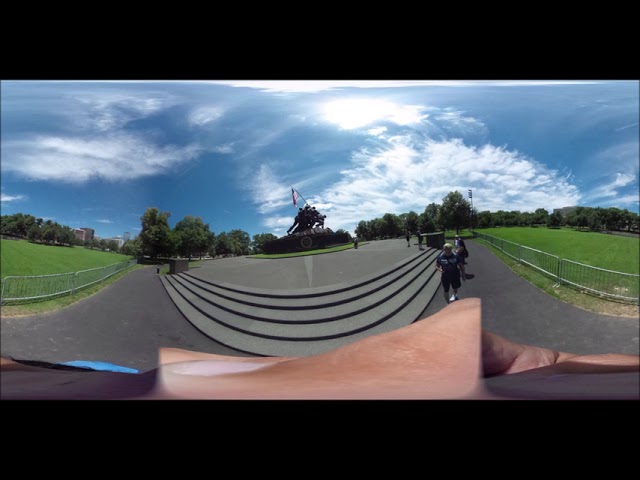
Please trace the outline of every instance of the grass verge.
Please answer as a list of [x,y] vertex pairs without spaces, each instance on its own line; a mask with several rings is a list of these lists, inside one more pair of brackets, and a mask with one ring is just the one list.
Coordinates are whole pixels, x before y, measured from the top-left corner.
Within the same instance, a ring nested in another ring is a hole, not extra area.
[[77,302],[93,295],[130,272],[140,268],[145,268],[145,265],[136,265],[131,268],[122,271],[115,274],[102,282],[80,290],[73,295],[60,296],[52,299],[38,302],[12,305],[4,305],[0,307],[0,315],[3,317],[11,317],[42,314],[65,308]]
[[541,273],[534,269],[515,260],[502,252],[489,243],[478,238],[477,237],[474,241],[487,247],[513,271],[521,277],[548,294],[564,302],[585,310],[600,314],[625,317],[637,318],[639,314],[639,307],[633,304],[615,300],[616,299],[606,299],[581,290],[564,285],[557,285],[556,280]]

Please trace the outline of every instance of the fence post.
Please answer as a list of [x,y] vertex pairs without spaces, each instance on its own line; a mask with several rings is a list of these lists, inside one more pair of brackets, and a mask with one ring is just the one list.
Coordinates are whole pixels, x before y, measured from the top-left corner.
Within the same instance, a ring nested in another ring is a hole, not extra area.
[[0,305],[4,304],[3,303],[4,288],[5,288],[6,279],[2,279],[2,286],[0,292]]
[[558,257],[557,277],[557,281],[559,285],[560,284],[562,283],[562,259]]
[[518,261],[521,262],[522,262],[521,257],[522,259],[521,254],[521,246],[522,245],[518,244]]
[[74,274],[72,278],[72,287],[71,292],[72,296],[75,295],[75,289],[77,273],[79,272],[74,272]]

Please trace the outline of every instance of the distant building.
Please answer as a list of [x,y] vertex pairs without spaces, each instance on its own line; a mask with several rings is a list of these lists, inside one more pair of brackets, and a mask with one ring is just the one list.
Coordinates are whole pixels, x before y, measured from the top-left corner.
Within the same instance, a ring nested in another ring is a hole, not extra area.
[[83,241],[91,241],[94,237],[94,230],[90,228],[86,227],[82,228],[74,228],[74,233],[77,239],[79,239]]
[[107,243],[112,240],[116,242],[118,244],[118,248],[121,248],[125,242],[123,238],[118,237],[115,237],[111,238],[106,238],[104,239]]
[[84,241],[85,233],[86,232],[82,229],[74,228],[74,233],[76,238],[80,240]]
[[94,229],[87,227],[82,227],[81,230],[84,230],[85,234],[83,240],[93,240],[95,236],[95,232]]
[[568,215],[570,213],[578,208],[578,206],[567,206],[569,207],[564,207],[556,209],[553,209],[553,213],[560,213],[563,217]]

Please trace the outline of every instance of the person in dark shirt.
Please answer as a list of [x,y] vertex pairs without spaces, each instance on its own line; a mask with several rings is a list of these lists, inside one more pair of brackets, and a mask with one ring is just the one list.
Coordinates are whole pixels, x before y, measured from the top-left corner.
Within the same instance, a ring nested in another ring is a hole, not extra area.
[[[442,251],[436,259],[436,268],[441,274],[441,282],[443,287],[445,299],[447,303],[454,301],[459,299],[457,293],[461,285],[460,278],[465,279],[465,275],[463,261],[457,254],[453,252],[453,246],[449,243],[445,243]],[[449,298],[449,291],[451,285],[453,288],[453,295]]]
[[411,234],[409,229],[406,230],[406,235],[407,247],[410,247],[410,242]]
[[455,246],[455,253],[462,258],[463,264],[467,264],[466,259],[468,258],[469,254],[465,243],[463,239],[458,235],[456,235],[454,240]]

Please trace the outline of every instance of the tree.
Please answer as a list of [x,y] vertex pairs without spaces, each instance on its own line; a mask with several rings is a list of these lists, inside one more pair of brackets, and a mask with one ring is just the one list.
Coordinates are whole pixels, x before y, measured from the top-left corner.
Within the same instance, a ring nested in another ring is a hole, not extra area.
[[115,240],[109,240],[107,243],[107,248],[112,252],[116,252],[116,254],[119,250],[118,242]]
[[494,226],[494,221],[492,213],[489,211],[482,211],[476,215],[477,221],[477,226],[480,228],[489,228]]
[[254,254],[263,253],[264,251],[264,245],[268,242],[279,238],[273,234],[269,233],[263,233],[261,234],[255,234],[251,243],[251,249]]
[[358,224],[354,232],[359,238],[364,240],[368,240],[372,239],[371,233],[369,227],[369,222],[362,220],[358,223]]
[[56,236],[56,228],[53,222],[49,218],[44,224],[42,228],[42,237],[45,242],[50,244],[55,242]]
[[539,208],[534,211],[533,216],[533,224],[546,224],[548,216],[549,215],[547,210],[543,208]]
[[415,211],[411,211],[404,215],[404,228],[409,230],[411,232],[416,232],[420,228],[419,223],[420,217]]
[[562,225],[563,220],[562,216],[559,212],[555,212],[550,215],[549,216],[547,220],[547,226],[550,227],[558,227]]
[[213,233],[209,231],[209,224],[204,224],[200,217],[194,217],[189,215],[185,217],[175,225],[173,232],[176,250],[182,256],[190,258],[195,255],[202,256],[202,252],[207,252],[210,247],[213,240]]
[[103,251],[105,251],[107,248],[107,241],[104,239],[100,239],[99,242],[99,248]]
[[171,230],[168,223],[168,219],[171,215],[170,212],[159,212],[157,208],[153,207],[147,209],[141,218],[142,228],[139,236],[144,255],[149,255],[151,259],[155,259],[159,256],[170,257],[174,250],[173,240],[171,234]]
[[250,250],[250,237],[248,233],[242,230],[235,229],[228,233],[228,235],[232,243],[232,253],[237,256],[240,255],[248,255]]
[[390,213],[385,213],[382,218],[382,236],[389,238],[395,238],[403,234],[402,222],[398,215]]
[[35,225],[32,225],[28,232],[28,239],[33,242],[39,241],[41,238],[41,232],[39,227],[37,224],[33,224]]
[[456,233],[458,233],[460,228],[469,224],[470,218],[470,203],[464,198],[460,192],[452,191],[443,198],[442,206],[440,211],[440,215],[446,229],[455,229]]
[[222,232],[216,237],[215,246],[215,250],[217,255],[227,256],[233,254],[233,245],[232,241],[229,237],[226,232]]
[[127,241],[126,241],[121,248],[121,252],[125,255],[131,256],[136,258],[142,256],[142,246],[140,241],[138,237]]

